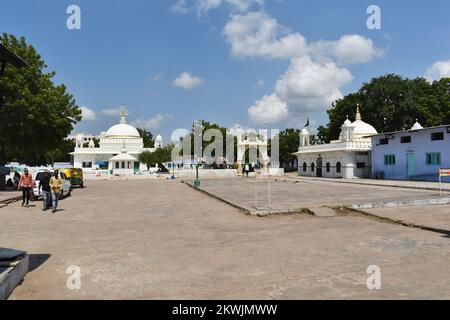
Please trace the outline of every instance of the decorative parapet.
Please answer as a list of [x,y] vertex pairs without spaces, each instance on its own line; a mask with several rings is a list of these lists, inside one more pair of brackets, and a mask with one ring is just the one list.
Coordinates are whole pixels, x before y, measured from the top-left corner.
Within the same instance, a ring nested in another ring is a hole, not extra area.
[[362,141],[342,142],[337,142],[328,144],[320,145],[315,145],[300,147],[297,153],[299,154],[306,153],[326,152],[335,151],[369,151],[372,149],[371,144],[371,140],[366,140]]

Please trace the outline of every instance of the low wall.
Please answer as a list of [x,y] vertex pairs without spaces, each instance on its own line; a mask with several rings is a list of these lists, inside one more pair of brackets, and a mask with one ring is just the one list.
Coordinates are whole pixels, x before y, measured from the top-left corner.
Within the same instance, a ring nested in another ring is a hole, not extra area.
[[[237,171],[236,169],[226,169],[222,170],[199,170],[199,177],[200,179],[211,178],[231,178],[236,177],[238,176]],[[190,178],[195,179],[196,177],[196,170],[181,170],[175,173],[176,177],[183,178]]]

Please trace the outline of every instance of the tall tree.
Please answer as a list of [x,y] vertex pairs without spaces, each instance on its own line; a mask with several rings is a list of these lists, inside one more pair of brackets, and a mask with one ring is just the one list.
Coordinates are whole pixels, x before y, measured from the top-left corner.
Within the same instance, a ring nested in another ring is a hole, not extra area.
[[378,132],[394,131],[408,129],[415,123],[416,119],[423,124],[434,125],[448,123],[449,90],[450,84],[449,79],[442,79],[431,84],[423,78],[410,79],[391,74],[372,79],[369,83],[365,83],[358,92],[350,94],[332,104],[331,109],[327,111],[329,116],[329,122],[327,127],[319,127],[317,136],[327,142],[338,138],[341,130],[341,126],[348,115],[351,120],[355,119],[356,105],[360,103],[363,120],[374,126]]
[[55,85],[52,80],[55,75],[55,71],[47,71],[47,65],[32,45],[26,43],[25,38],[18,39],[14,36],[4,33],[0,37],[2,44],[24,59],[30,68],[17,69],[7,65],[4,77],[0,78],[0,91],[4,96],[4,102],[0,112],[0,164],[4,164],[8,161],[18,161],[31,165],[48,164],[51,160],[51,154],[63,144],[65,139],[72,130],[75,123],[81,120],[81,111],[76,104],[72,95],[68,93],[64,85]]
[[153,148],[155,144],[155,142],[153,138],[153,134],[149,131],[141,128],[137,128],[137,130],[142,138],[143,138],[144,148]]
[[288,167],[293,168],[296,160],[296,156],[291,153],[298,152],[299,144],[299,139],[300,131],[297,129],[288,128],[280,132],[279,137],[279,150],[280,164],[288,169]]

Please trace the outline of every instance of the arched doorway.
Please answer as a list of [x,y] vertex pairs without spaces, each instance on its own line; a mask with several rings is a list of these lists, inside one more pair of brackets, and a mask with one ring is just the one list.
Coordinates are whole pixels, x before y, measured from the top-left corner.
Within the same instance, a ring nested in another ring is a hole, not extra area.
[[237,154],[238,174],[241,175],[244,167],[246,163],[250,165],[254,164],[256,166],[260,169],[260,173],[264,175],[268,175],[268,166],[270,162],[270,159],[268,155],[268,149],[267,134],[258,134],[251,132],[246,132],[248,133],[238,134]]
[[253,168],[258,169],[262,168],[264,161],[263,156],[259,149],[255,147],[248,147],[245,152],[242,161],[243,164],[248,164],[252,166]]
[[318,177],[322,177],[323,175],[322,168],[323,164],[323,160],[322,157],[319,157],[316,162],[316,176]]

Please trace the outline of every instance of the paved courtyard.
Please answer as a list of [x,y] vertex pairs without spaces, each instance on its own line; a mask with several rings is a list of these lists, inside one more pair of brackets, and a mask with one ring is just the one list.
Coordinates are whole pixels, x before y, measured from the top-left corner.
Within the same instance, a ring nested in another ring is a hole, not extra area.
[[201,189],[209,193],[254,213],[260,210],[282,211],[325,206],[347,206],[355,204],[374,203],[389,201],[404,200],[427,199],[439,197],[439,191],[422,190],[371,185],[352,184],[328,181],[313,180],[273,179],[236,178],[238,179],[214,179],[201,181]]
[[[54,214],[43,214],[38,206],[26,209],[15,203],[0,209],[0,246],[27,250],[31,255],[31,270],[22,285],[15,290],[12,299],[225,299],[357,299],[450,298],[450,238],[442,234],[405,227],[356,216],[344,216],[321,218],[300,214],[259,217],[244,215],[240,211],[192,189],[177,181],[91,181],[86,189],[74,189],[73,196],[60,202],[61,210]],[[394,189],[371,191],[362,187],[347,189],[342,185],[320,200],[314,195],[322,189],[313,183],[306,195],[298,193],[297,200],[316,204],[342,198],[344,203],[358,197],[389,198]],[[382,290],[367,290],[367,267],[376,264],[381,268]],[[81,267],[82,281],[80,290],[66,289],[67,268],[73,265]],[[246,195],[245,186],[235,192]],[[428,194],[409,190],[415,196]],[[250,195],[251,181],[247,182]],[[297,190],[293,183],[289,189]]]

